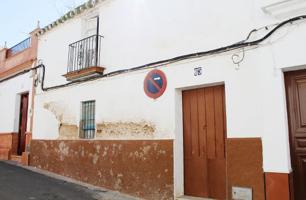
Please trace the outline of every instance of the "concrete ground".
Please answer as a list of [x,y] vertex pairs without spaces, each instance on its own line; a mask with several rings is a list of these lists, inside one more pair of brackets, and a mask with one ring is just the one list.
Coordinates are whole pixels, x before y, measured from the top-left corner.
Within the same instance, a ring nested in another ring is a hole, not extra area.
[[101,188],[99,188],[85,184],[76,184],[77,182],[70,179],[66,178],[46,172],[41,170],[37,170],[33,168],[29,167],[22,167],[11,164],[7,162],[0,161],[0,200],[136,200],[134,198]]

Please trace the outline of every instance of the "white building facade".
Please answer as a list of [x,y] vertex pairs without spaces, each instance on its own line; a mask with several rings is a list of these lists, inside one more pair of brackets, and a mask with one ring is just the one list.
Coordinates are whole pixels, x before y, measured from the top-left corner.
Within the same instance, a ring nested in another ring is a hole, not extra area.
[[32,127],[34,97],[35,91],[33,86],[35,77],[35,72],[32,68],[36,66],[37,44],[37,38],[36,34],[39,29],[35,29],[30,33],[28,38],[17,44],[9,48],[4,48],[0,49],[0,102],[1,100],[0,110],[0,160],[10,160],[23,161],[22,164],[27,164],[29,147],[28,149],[32,134]]
[[[291,163],[300,162],[295,147],[303,149],[303,107],[303,78],[297,83],[298,95],[294,97],[291,86],[298,77],[303,77],[306,67],[306,23],[302,16],[282,25],[278,24],[291,18],[303,15],[306,7],[303,1],[270,2],[249,0],[225,1],[186,0],[150,1],[139,1],[108,0],[85,3],[42,30],[39,35],[38,58],[45,67],[44,86],[44,90],[37,89],[34,108],[33,140],[31,146],[31,165],[97,185],[120,191],[143,199],[174,199],[184,195],[220,199],[239,199],[239,192],[232,194],[236,187],[256,199],[290,199],[294,194],[297,200],[305,196],[295,184],[303,179],[296,178],[301,168]],[[288,139],[295,136],[293,128],[294,118],[290,113],[290,108],[300,113],[300,140]],[[144,92],[159,93],[153,99]],[[157,74],[150,79],[145,79],[149,72]],[[299,108],[294,107],[298,96]],[[214,51],[220,47],[229,47]],[[262,38],[258,43],[251,43]],[[200,54],[188,55],[196,52]]]

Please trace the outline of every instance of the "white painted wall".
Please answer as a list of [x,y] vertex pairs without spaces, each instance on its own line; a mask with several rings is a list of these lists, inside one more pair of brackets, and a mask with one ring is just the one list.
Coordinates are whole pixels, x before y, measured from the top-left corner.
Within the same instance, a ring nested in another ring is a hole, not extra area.
[[[18,132],[19,125],[20,103],[20,97],[22,93],[29,92],[29,106],[30,108],[31,102],[32,79],[30,76],[30,72],[26,74],[22,75],[1,83],[0,84],[0,134],[5,133]],[[31,111],[29,108],[28,112],[28,119],[29,119],[31,115]],[[28,120],[28,124],[27,128],[29,131],[29,126],[30,120]]]
[[[168,87],[164,95],[156,100],[149,99],[143,92],[143,81],[148,70],[129,73],[48,92],[41,92],[36,96],[34,127],[33,135],[34,139],[58,139],[58,121],[53,113],[43,107],[49,103],[55,105],[57,111],[61,111],[64,123],[73,124],[78,124],[80,113],[80,101],[96,99],[96,122],[116,122],[145,121],[154,124],[157,130],[153,139],[175,139],[175,185],[176,194],[181,194],[183,189],[182,164],[182,134],[181,91],[185,89],[200,87],[208,85],[224,83],[226,92],[227,136],[231,138],[262,137],[263,147],[264,171],[269,172],[291,172],[289,149],[287,119],[283,71],[303,67],[306,63],[306,25],[305,21],[296,25],[286,26],[258,48],[246,51],[245,58],[237,71],[230,58],[235,52],[167,65],[160,67],[166,73],[168,80]],[[107,0],[96,9],[100,14],[100,34],[103,35],[101,61],[107,72],[139,65],[192,52],[203,51],[227,45],[244,39],[251,29],[277,22],[276,20],[264,14],[261,9],[263,2],[252,0],[218,1],[198,0],[156,0],[152,1],[142,0]],[[52,86],[66,82],[62,76],[66,72],[68,52],[68,44],[80,39],[82,23],[82,19],[87,15],[83,14],[48,32],[40,37],[38,58],[42,59],[47,68],[45,86]],[[204,75],[197,77],[193,76],[193,67],[203,67]],[[253,35],[251,39],[257,39],[267,32],[263,30]],[[122,139],[143,139],[127,137]]]

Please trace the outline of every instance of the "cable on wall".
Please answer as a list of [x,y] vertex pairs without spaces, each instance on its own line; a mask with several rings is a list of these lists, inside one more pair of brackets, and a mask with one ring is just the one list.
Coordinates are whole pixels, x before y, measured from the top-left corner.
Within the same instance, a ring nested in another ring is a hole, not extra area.
[[41,88],[42,91],[47,91],[85,82],[96,80],[102,78],[118,75],[124,73],[132,72],[144,69],[147,69],[164,65],[178,62],[183,60],[197,58],[212,55],[218,54],[238,49],[254,46],[258,45],[270,37],[278,30],[284,26],[288,24],[306,19],[306,15],[302,15],[287,20],[280,23],[265,35],[259,39],[253,41],[247,42],[247,41],[251,36],[254,32],[258,31],[258,29],[254,29],[248,34],[247,38],[241,41],[242,42],[235,43],[231,45],[211,50],[184,55],[168,59],[158,61],[139,66],[115,71],[93,77],[88,78],[74,81],[64,84],[48,87],[44,87],[45,73],[45,67],[43,64],[39,64],[39,65],[30,69],[25,70],[14,75],[0,80],[0,83],[21,75],[33,70],[42,69],[42,73]]

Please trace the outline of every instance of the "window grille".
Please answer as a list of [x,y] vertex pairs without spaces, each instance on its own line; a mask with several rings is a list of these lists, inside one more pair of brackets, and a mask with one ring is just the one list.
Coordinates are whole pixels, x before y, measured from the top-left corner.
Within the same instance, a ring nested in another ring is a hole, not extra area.
[[95,101],[84,101],[86,102],[82,102],[81,110],[80,131],[80,137],[86,139],[91,139],[95,137]]

